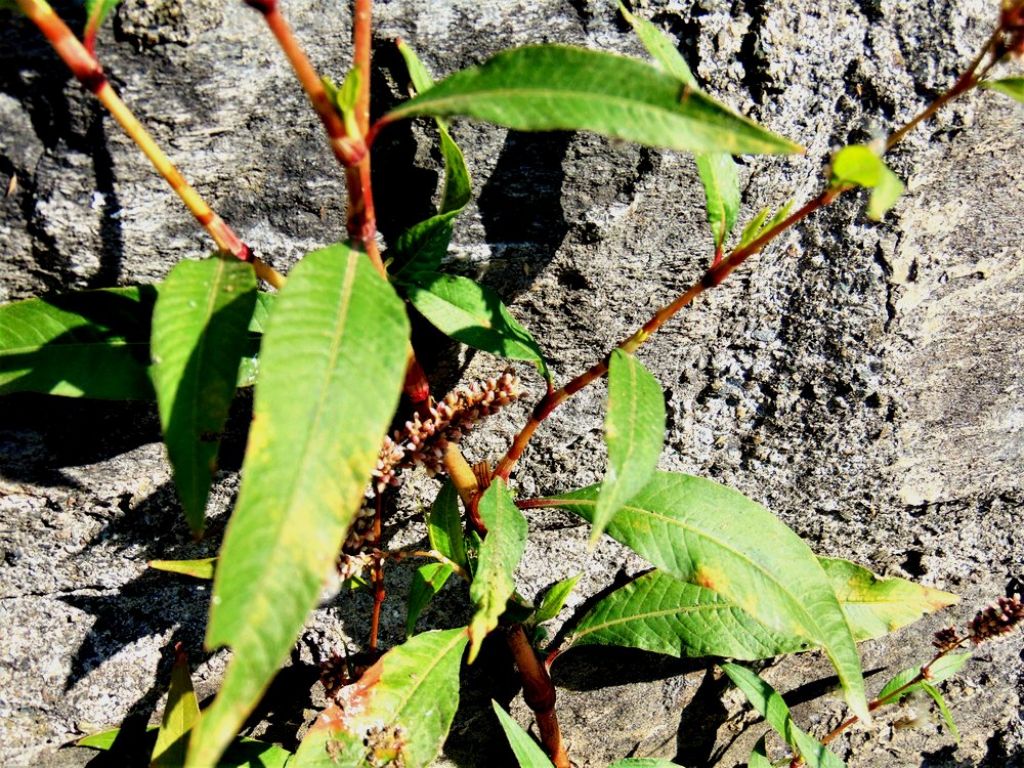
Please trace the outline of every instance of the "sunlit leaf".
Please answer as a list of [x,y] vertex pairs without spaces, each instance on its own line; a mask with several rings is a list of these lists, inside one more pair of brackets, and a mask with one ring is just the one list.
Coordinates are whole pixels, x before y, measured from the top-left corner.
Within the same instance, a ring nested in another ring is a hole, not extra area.
[[195,534],[203,529],[206,503],[216,466],[221,434],[232,402],[246,340],[246,332],[256,303],[257,281],[251,265],[228,255],[217,255],[201,261],[182,261],[175,266],[162,284],[153,313],[151,348],[153,363],[151,371],[165,441],[178,493],[189,525]]
[[740,206],[740,192],[737,165],[730,155],[719,153],[695,155],[695,159],[705,194],[708,222],[717,248],[721,248],[735,225]]
[[453,572],[452,566],[442,563],[428,563],[416,569],[413,574],[407,604],[406,634],[407,638],[414,634],[416,623],[423,610],[444,585]]
[[748,760],[747,768],[772,768],[772,764],[767,755],[766,737],[762,736],[755,745]]
[[832,159],[830,183],[834,186],[851,185],[872,189],[868,207],[868,216],[875,220],[880,219],[896,202],[902,194],[904,189],[903,183],[888,167],[877,153],[869,147],[862,145],[845,146],[837,152]]
[[724,663],[720,665],[736,686],[741,689],[751,703],[787,744],[799,754],[810,768],[843,768],[845,763],[794,723],[788,707],[780,695],[766,682],[749,669],[736,664]]
[[[914,681],[921,673],[921,664],[901,671],[890,680],[879,693],[877,698],[887,704],[897,703],[908,695],[923,688],[923,680]],[[971,657],[970,653],[946,654],[929,666],[928,682],[934,685],[955,675]]]
[[738,247],[742,247],[747,245],[758,237],[762,230],[770,212],[770,209],[764,208],[752,219],[747,223],[741,233]]
[[553,764],[542,749],[529,735],[497,702],[492,700],[492,707],[507,738],[520,768],[553,768]]
[[432,548],[463,568],[467,567],[467,558],[457,491],[451,481],[447,480],[443,485],[426,516],[428,536]]
[[608,404],[605,425],[605,436],[608,452],[608,468],[601,485],[593,518],[592,543],[596,542],[619,508],[647,484],[654,473],[664,440],[666,417],[664,398],[660,384],[634,356],[617,349],[610,356],[608,376]]
[[154,560],[148,562],[148,566],[153,569],[188,576],[199,579],[206,580],[213,580],[217,557],[192,560]]
[[665,71],[693,89],[698,89],[698,84],[688,64],[678,50],[673,41],[669,38],[654,24],[629,12],[622,2],[619,2],[619,10],[622,16],[633,28],[644,47],[651,56]]
[[421,633],[389,651],[356,682],[338,692],[339,702],[321,713],[299,747],[288,768],[364,768],[368,766],[400,765],[406,768],[419,768],[430,765],[439,753],[452,722],[459,700],[459,671],[467,637],[465,628]]
[[[754,660],[813,649],[815,645],[802,636],[786,635],[769,629],[739,608],[736,603],[711,590],[687,583],[661,571],[652,571],[610,593],[590,609],[577,625],[566,647],[597,644],[626,646],[674,656],[717,656],[745,660]],[[855,640],[860,641],[883,636],[955,601],[955,596],[901,579],[877,577],[867,569],[845,560],[818,558],[847,618]]]
[[528,361],[535,364],[544,376],[548,376],[546,364],[539,347],[529,332],[516,321],[497,295],[488,288],[464,277],[436,273],[418,272],[401,282],[411,303],[428,321],[444,334],[477,349],[507,358]]
[[960,734],[947,703],[939,690],[934,686],[927,682],[922,682],[922,689],[934,700],[942,718],[955,742],[959,743],[960,739]]
[[[837,671],[853,711],[868,720],[867,705],[857,649],[848,623],[825,573],[804,541],[763,507],[731,489],[704,478],[660,472],[617,513],[606,531],[661,569],[685,581],[709,588],[731,600],[765,626],[781,634],[801,637],[823,648]],[[597,487],[590,487],[555,498],[532,502],[537,506],[560,506],[591,520],[596,508]]]
[[67,396],[122,400],[151,400],[153,392],[148,373],[151,318],[158,291],[152,286],[83,291],[25,300],[0,306],[0,394],[19,392],[36,392]]
[[199,718],[199,705],[192,683],[188,659],[184,651],[178,648],[172,671],[168,696],[151,759],[152,768],[174,768],[183,764],[187,745],[187,735]]
[[557,582],[550,587],[545,594],[533,617],[534,622],[539,624],[556,618],[564,606],[580,578],[581,573]]
[[470,596],[476,608],[469,630],[471,642],[469,661],[473,662],[485,636],[497,626],[498,621],[515,589],[514,574],[524,551],[527,532],[527,521],[516,505],[502,478],[495,478],[479,500],[478,510],[487,532],[480,547],[478,563],[470,589]]
[[403,305],[364,254],[340,244],[307,255],[291,272],[276,301],[263,342],[261,367],[237,507],[227,528],[218,563],[206,641],[210,649],[229,644],[234,651],[217,698],[193,733],[188,765],[213,765],[286,658],[331,569],[344,537],[359,508],[384,435],[396,407],[405,372],[409,329]]
[[[218,763],[218,768],[283,768],[291,757],[291,753],[279,746],[247,738],[233,740]],[[122,736],[120,728],[113,728],[85,736],[74,742],[76,746],[92,748],[101,751],[110,751],[116,747],[116,743]],[[133,742],[132,746],[151,751],[151,747],[155,742],[159,726],[149,726],[139,742]]]
[[469,117],[524,131],[585,130],[646,145],[696,152],[723,152],[731,154],[800,152],[800,147],[750,121],[650,64],[600,51],[556,45],[538,45],[501,52],[482,65],[456,73],[410,101],[401,104],[385,116],[384,122],[415,116]]
[[1019,102],[1024,103],[1024,77],[1010,77],[992,81],[981,81],[980,87],[999,92],[1004,94]]

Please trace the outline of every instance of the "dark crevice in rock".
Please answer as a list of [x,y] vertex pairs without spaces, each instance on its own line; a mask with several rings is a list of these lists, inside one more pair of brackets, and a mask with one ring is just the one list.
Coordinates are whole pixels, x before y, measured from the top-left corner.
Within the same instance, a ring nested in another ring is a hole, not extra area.
[[96,105],[94,117],[87,136],[87,142],[92,148],[93,169],[97,191],[101,197],[102,220],[100,227],[102,249],[100,255],[100,267],[88,281],[87,287],[94,288],[116,285],[120,277],[124,251],[124,242],[120,221],[113,216],[122,208],[117,192],[117,179],[114,170],[115,165],[107,144],[102,110]]
[[589,31],[589,25],[593,18],[593,12],[589,9],[590,0],[568,0],[573,9],[585,33]]
[[773,4],[765,0],[742,0],[744,10],[751,18],[750,26],[742,41],[740,52],[738,57],[744,68],[743,84],[749,91],[753,100],[760,105],[766,102],[767,97],[783,93],[784,89],[775,84],[774,80],[769,73],[770,62],[760,44],[760,30],[764,27]]

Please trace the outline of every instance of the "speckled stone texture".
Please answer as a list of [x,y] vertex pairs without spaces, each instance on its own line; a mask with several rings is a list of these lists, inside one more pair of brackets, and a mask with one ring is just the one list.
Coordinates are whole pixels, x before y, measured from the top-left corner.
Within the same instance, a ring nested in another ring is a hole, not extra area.
[[[991,598],[1023,589],[1024,251],[1022,244],[1024,109],[997,94],[979,94],[945,111],[890,156],[909,193],[880,225],[865,220],[862,196],[851,195],[792,231],[659,333],[639,355],[665,387],[670,424],[661,467],[713,477],[764,503],[824,554],[852,558],[881,573],[909,577],[962,595],[960,606],[862,648],[871,691],[893,671],[928,657],[932,631],[965,620]],[[194,543],[182,523],[152,406],[16,396],[0,399],[0,765],[84,766],[95,753],[57,747],[126,718],[136,728],[160,712],[174,643],[181,640],[193,658],[200,696],[212,696],[226,657],[201,651],[207,587],[146,570],[146,559],[213,555],[235,494],[250,409],[248,394],[236,402],[211,505],[210,538]],[[583,369],[701,274],[711,249],[692,159],[575,134],[527,135],[459,121],[453,128],[473,170],[476,202],[457,223],[449,268],[495,287],[540,341],[561,381]],[[763,207],[815,194],[830,151],[846,142],[867,141],[908,118],[950,83],[988,34],[997,8],[984,0],[649,1],[636,8],[674,37],[708,91],[808,148],[805,157],[742,160],[743,222]],[[185,173],[262,257],[284,270],[303,253],[344,236],[344,185],[317,124],[258,16],[241,5],[199,0],[126,0],[101,37],[101,51],[117,88]],[[0,185],[18,179],[0,205],[0,301],[47,291],[160,280],[177,260],[202,256],[211,245],[149,166],[26,24],[0,12]],[[764,726],[712,665],[623,652],[578,650],[556,662],[560,717],[577,766],[600,766],[625,755],[665,755],[688,767],[742,765]],[[641,55],[610,1],[393,0],[377,3],[375,100],[381,108],[402,96],[405,80],[392,38],[408,39],[438,76],[516,44],[558,41]],[[934,717],[911,729],[907,710],[883,717],[834,744],[852,768],[1024,765],[1021,634],[985,647],[945,691],[963,736],[958,746]],[[329,599],[314,615],[292,658],[253,719],[251,733],[290,745],[322,701],[315,664],[365,636],[369,601],[360,596]],[[538,433],[514,479],[523,495],[561,491],[601,479],[604,387],[600,383],[573,398]],[[530,513],[531,537],[519,582],[527,598],[573,572],[584,574],[562,621],[592,595],[645,565],[609,540],[587,553],[587,529],[561,512]],[[426,122],[387,130],[377,148],[376,185],[384,241],[431,212],[439,158]],[[460,766],[512,764],[488,705],[494,697],[528,722],[502,642],[492,642],[471,671],[446,755]],[[762,672],[794,704],[799,723],[820,735],[844,717],[827,662],[811,654],[775,662]],[[340,80],[349,62],[348,3],[292,0],[283,5],[318,68]],[[423,333],[420,350],[440,390],[504,367]],[[470,460],[497,459],[543,387],[529,368],[519,367],[528,396],[466,442]],[[437,482],[419,476],[408,482],[387,530],[398,546],[422,541],[421,509]],[[408,570],[390,573],[383,642],[400,641]],[[421,626],[454,626],[467,619],[464,588],[452,584]],[[128,753],[113,764],[144,764],[145,756]]]

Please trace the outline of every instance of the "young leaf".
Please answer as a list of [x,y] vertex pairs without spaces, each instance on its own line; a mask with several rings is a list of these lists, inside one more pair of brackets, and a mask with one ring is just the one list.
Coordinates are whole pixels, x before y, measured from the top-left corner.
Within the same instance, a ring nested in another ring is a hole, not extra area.
[[172,669],[170,686],[167,701],[151,758],[152,768],[173,768],[184,763],[187,740],[187,735],[200,717],[198,701],[193,688],[187,655],[179,647],[176,651],[176,658]]
[[217,255],[201,261],[182,261],[173,268],[160,289],[153,313],[151,346],[153,386],[156,392],[163,433],[179,496],[190,528],[197,534],[203,530],[206,504],[220,446],[220,437],[233,398],[248,327],[256,303],[257,281],[251,265],[227,255]]
[[413,637],[416,623],[423,610],[434,596],[439,592],[453,572],[452,566],[442,563],[429,563],[419,567],[413,574],[407,604],[406,637]]
[[507,738],[520,768],[553,768],[553,764],[542,749],[529,735],[496,701],[492,700],[492,707]]
[[766,736],[762,736],[755,745],[748,760],[747,768],[772,768],[772,764],[767,755]]
[[157,570],[184,575],[203,580],[213,580],[217,558],[206,558],[193,560],[155,560],[147,562],[149,567]]
[[[798,636],[822,647],[837,671],[851,707],[860,718],[869,719],[859,658],[852,633],[825,573],[806,544],[770,512],[732,489],[703,478],[660,472],[618,512],[608,527],[609,534],[673,576],[713,590],[733,601],[754,618],[780,634]],[[564,507],[591,521],[594,515],[598,488],[591,487],[543,501],[543,505]]]
[[94,50],[96,36],[100,27],[107,16],[114,10],[121,0],[86,0],[85,5],[87,19],[83,34],[83,42],[88,50]]
[[922,682],[922,689],[934,700],[942,718],[955,742],[959,744],[960,738],[960,734],[947,704],[944,698],[939,690],[928,682]]
[[905,579],[880,577],[858,564],[842,559],[819,557],[820,562],[846,615],[856,640],[860,641],[880,637],[918,620],[922,616],[955,604],[959,599],[956,595],[920,585]]
[[650,64],[603,52],[557,45],[525,46],[497,54],[483,65],[458,72],[413,99],[399,105],[382,119],[384,123],[415,116],[465,116],[524,131],[585,130],[646,145],[696,152],[723,152],[728,154],[801,152],[800,147],[750,121]]
[[721,667],[737,687],[741,689],[751,703],[788,745],[798,753],[810,768],[844,768],[845,763],[795,724],[783,699],[770,685],[749,669],[732,663],[721,663]]
[[455,213],[437,215],[418,223],[401,234],[387,254],[392,262],[391,272],[395,281],[399,282],[406,281],[418,272],[433,272],[437,270],[447,254],[453,231],[451,220],[455,217]]
[[979,85],[983,88],[999,92],[1008,96],[1019,102],[1024,103],[1024,77],[1010,77],[992,81],[982,81]]
[[404,306],[363,253],[338,244],[308,254],[292,271],[278,298],[265,335],[261,355],[263,371],[256,389],[253,421],[242,471],[243,479],[236,509],[228,526],[217,567],[206,641],[209,648],[231,645],[234,651],[217,698],[193,733],[188,765],[213,765],[284,660],[317,596],[359,506],[382,440],[394,412],[404,377],[409,331]]
[[[770,630],[741,609],[737,604],[708,589],[683,582],[665,572],[652,571],[614,591],[597,603],[576,626],[568,646],[600,644],[627,646],[675,656],[718,656],[744,660],[753,660],[808,650],[815,646],[804,637],[784,634]],[[896,578],[880,578],[861,566],[842,560],[818,558],[835,592],[857,642],[885,635],[955,601],[955,596]]]
[[136,287],[85,291],[25,300],[0,306],[0,393],[35,392],[66,396],[121,400],[151,400],[154,392],[148,374],[150,323],[157,292],[154,286]]
[[527,533],[527,523],[501,478],[496,478],[480,498],[478,509],[487,531],[480,548],[477,569],[470,587],[470,597],[476,608],[469,630],[471,642],[469,663],[474,661],[484,637],[497,626],[498,621],[515,589],[514,575],[524,550]]
[[447,480],[439,492],[426,516],[428,536],[432,548],[463,568],[467,568],[467,558],[457,491],[451,481]]
[[755,217],[749,221],[742,231],[738,247],[743,247],[754,241],[763,230],[765,222],[771,210],[764,207]]
[[863,145],[845,146],[835,154],[832,160],[830,183],[834,186],[853,184],[860,187],[872,189],[868,209],[868,217],[878,221],[895,203],[903,193],[904,185],[872,149]]
[[411,303],[428,321],[444,334],[474,348],[507,358],[533,362],[545,377],[549,376],[544,359],[539,347],[527,330],[520,325],[493,291],[467,278],[436,273],[419,272],[410,276],[402,285]]
[[561,611],[582,575],[578,574],[557,582],[550,587],[544,596],[533,617],[533,621],[538,624],[554,619]]
[[[902,670],[882,688],[877,698],[887,704],[897,703],[911,693],[923,689],[923,681],[911,682],[920,675],[921,665]],[[971,656],[970,652],[959,654],[948,654],[940,658],[930,666],[928,682],[933,685],[943,681],[956,674]]]
[[693,89],[698,89],[698,85],[688,64],[678,50],[675,44],[654,24],[629,12],[622,2],[619,2],[619,11],[623,17],[633,28],[644,47],[651,56],[665,71]]
[[608,379],[608,405],[605,426],[605,435],[608,451],[608,468],[599,492],[593,518],[592,545],[597,541],[609,522],[624,503],[645,486],[654,473],[664,440],[666,417],[664,398],[660,384],[635,357],[616,349],[610,356]]
[[360,768],[373,765],[401,765],[407,768],[420,768],[430,765],[439,753],[458,706],[460,663],[467,640],[465,628],[421,633],[389,651],[354,683],[340,691],[340,702],[323,711],[303,740],[288,768]]
[[740,195],[737,165],[730,155],[719,153],[695,155],[695,159],[699,174],[705,193],[708,220],[717,250],[721,248],[735,225],[740,206]]

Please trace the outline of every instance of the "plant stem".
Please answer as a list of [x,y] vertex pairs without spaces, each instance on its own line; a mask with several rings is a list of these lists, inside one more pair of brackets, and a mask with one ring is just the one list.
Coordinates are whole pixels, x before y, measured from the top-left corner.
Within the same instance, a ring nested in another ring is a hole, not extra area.
[[[374,600],[371,618],[371,625],[368,647],[373,651],[377,650],[381,610],[387,594],[384,587],[383,558],[379,553],[374,558],[374,563],[372,569],[372,574],[374,586]],[[371,539],[375,548],[380,548],[382,536],[383,495],[378,492],[375,496],[375,513]]]
[[283,287],[285,277],[264,262],[255,257],[250,249],[186,180],[112,88],[95,56],[83,46],[45,0],[17,0],[19,8],[37,27],[47,39],[78,81],[100,101],[168,183],[200,224],[206,229],[220,250],[252,263],[257,276],[276,288]]
[[534,713],[543,745],[556,768],[570,768],[569,758],[563,742],[555,710],[556,692],[547,669],[537,656],[529,642],[521,624],[513,624],[505,629],[506,640],[520,674],[525,702]]
[[[778,236],[817,210],[829,205],[854,186],[829,186],[801,208],[745,246],[735,249],[725,258],[720,258],[717,252],[711,266],[703,276],[672,302],[659,310],[636,332],[616,347],[631,355],[655,332],[702,293],[722,283],[733,270],[749,257],[757,253]],[[538,427],[560,405],[570,397],[607,373],[610,351],[603,359],[559,389],[549,392],[537,403],[528,421],[516,436],[506,454],[495,467],[494,474],[506,480]],[[977,85],[981,77],[975,74],[986,55],[1000,40],[1003,31],[1001,25],[993,33],[970,65],[951,87],[906,124],[891,135],[885,145],[886,152],[897,144],[912,130],[947,104]],[[983,70],[982,75],[990,68],[991,64]]]

